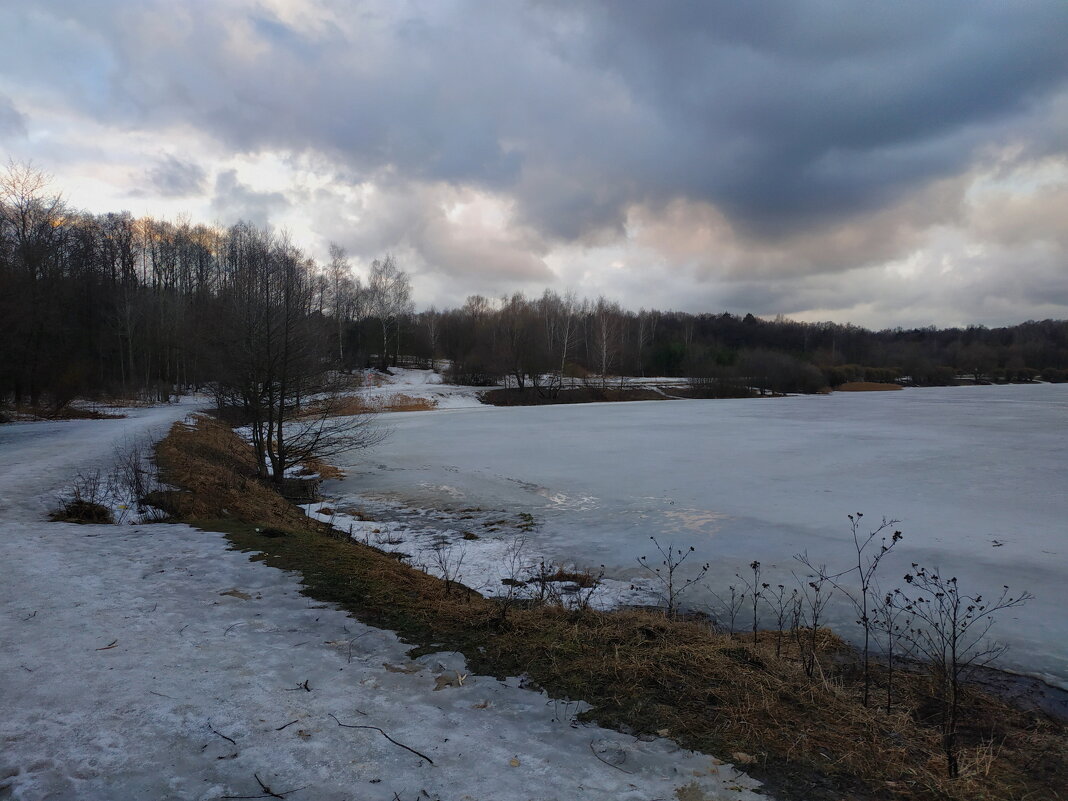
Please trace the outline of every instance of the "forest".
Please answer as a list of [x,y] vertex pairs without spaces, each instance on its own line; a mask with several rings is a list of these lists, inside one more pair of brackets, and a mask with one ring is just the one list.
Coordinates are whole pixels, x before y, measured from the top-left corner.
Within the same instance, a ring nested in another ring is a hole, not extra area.
[[450,381],[479,385],[507,384],[551,396],[569,379],[652,376],[686,377],[709,395],[734,393],[740,385],[776,392],[814,392],[856,380],[938,386],[966,379],[977,382],[1060,381],[1068,380],[1068,321],[1028,321],[1010,327],[924,328],[873,331],[850,324],[762,319],[751,314],[629,310],[606,298],[587,299],[549,289],[537,296],[470,297],[460,308],[414,310],[412,278],[390,254],[358,268],[339,245],[331,245],[329,260],[316,262],[284,233],[241,221],[228,227],[136,217],[127,212],[96,214],[72,208],[50,185],[48,176],[30,165],[11,163],[0,176],[0,404],[37,410],[60,410],[76,398],[165,398],[193,388],[241,392],[243,381],[278,387],[283,395],[313,392],[315,381],[330,371],[401,364],[443,365]]

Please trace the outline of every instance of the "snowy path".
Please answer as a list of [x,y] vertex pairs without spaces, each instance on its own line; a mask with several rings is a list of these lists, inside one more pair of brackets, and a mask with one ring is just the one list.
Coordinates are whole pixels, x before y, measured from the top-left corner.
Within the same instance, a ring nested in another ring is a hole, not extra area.
[[[342,612],[300,596],[298,578],[227,549],[225,537],[180,525],[82,526],[42,522],[57,492],[77,469],[106,462],[116,442],[179,419],[189,408],[165,407],[134,412],[129,420],[31,424],[0,427],[0,559],[5,568],[0,593],[0,700],[0,796],[21,799],[212,799],[263,794],[256,777],[287,799],[473,800],[544,799],[756,799],[753,781],[709,757],[681,750],[665,739],[647,742],[570,721],[577,708],[490,678],[468,675],[461,685],[435,690],[437,677],[466,673],[460,657],[436,653],[411,664],[394,634],[361,625]],[[330,715],[347,724],[374,726],[433,760],[433,764],[390,742],[376,730],[340,728]]]

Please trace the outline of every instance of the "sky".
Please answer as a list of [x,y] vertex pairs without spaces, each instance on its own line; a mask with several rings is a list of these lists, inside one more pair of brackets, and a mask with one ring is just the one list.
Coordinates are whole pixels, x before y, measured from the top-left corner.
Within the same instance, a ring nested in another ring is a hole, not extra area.
[[325,260],[330,241],[345,246],[358,273],[389,251],[412,276],[418,306],[454,307],[470,294],[540,293],[545,288],[616,299],[625,306],[849,322],[870,327],[995,324],[1068,317],[1068,7],[1066,0],[896,0],[886,3],[797,0],[654,2],[639,0],[370,0],[0,0],[0,158],[34,163],[77,208],[229,225],[241,218],[287,230],[310,255]]

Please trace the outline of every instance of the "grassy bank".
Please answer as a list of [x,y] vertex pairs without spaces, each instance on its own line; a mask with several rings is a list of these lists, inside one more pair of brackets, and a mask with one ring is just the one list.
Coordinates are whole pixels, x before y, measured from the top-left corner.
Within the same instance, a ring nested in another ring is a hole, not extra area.
[[1054,787],[1068,771],[1061,726],[1035,713],[1023,713],[976,691],[969,694],[967,720],[977,722],[963,733],[962,777],[946,779],[930,688],[923,674],[901,675],[891,713],[862,706],[855,654],[828,630],[817,632],[814,676],[804,671],[797,642],[787,636],[777,657],[775,633],[731,637],[713,631],[701,620],[673,620],[655,611],[604,612],[510,605],[445,583],[312,520],[256,478],[252,452],[225,424],[203,416],[192,426],[177,424],[159,446],[158,461],[168,482],[182,489],[161,499],[175,515],[207,529],[225,532],[234,544],[274,566],[299,572],[310,597],[338,604],[366,622],[399,631],[418,651],[455,650],[463,652],[472,671],[499,676],[524,674],[557,698],[582,699],[593,705],[588,717],[635,734],[665,733],[683,745],[730,759],[769,784],[769,791],[783,799],[1057,799]]

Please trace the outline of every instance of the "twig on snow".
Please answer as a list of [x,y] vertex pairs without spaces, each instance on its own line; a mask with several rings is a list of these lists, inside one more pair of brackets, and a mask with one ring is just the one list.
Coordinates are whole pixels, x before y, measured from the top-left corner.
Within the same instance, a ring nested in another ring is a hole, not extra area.
[[619,766],[611,763],[600,756],[593,747],[593,741],[590,741],[589,747],[594,756],[601,762],[626,774],[633,775],[633,772],[626,770]]
[[254,772],[254,777],[259,785],[263,792],[259,795],[241,796],[235,796],[227,795],[220,797],[223,799],[253,799],[272,798],[283,799],[287,796],[300,790],[305,789],[306,786],[282,792],[277,792],[273,790],[267,785]]
[[112,649],[117,646],[118,640],[116,639],[107,645],[103,647],[95,649],[96,651],[100,651]]
[[235,745],[236,745],[236,741],[214,729],[211,725],[209,720],[208,726],[211,732]]
[[27,621],[33,618],[37,615],[37,610],[34,610],[31,614],[21,620],[24,622]]
[[275,729],[275,731],[280,731],[298,722],[299,722],[299,718],[289,722]]
[[330,715],[340,727],[356,729],[369,729],[377,731],[388,740],[392,743],[418,756],[433,765],[433,760],[424,754],[404,744],[397,741],[379,727],[367,725],[360,725],[344,724],[335,716],[331,713]]

